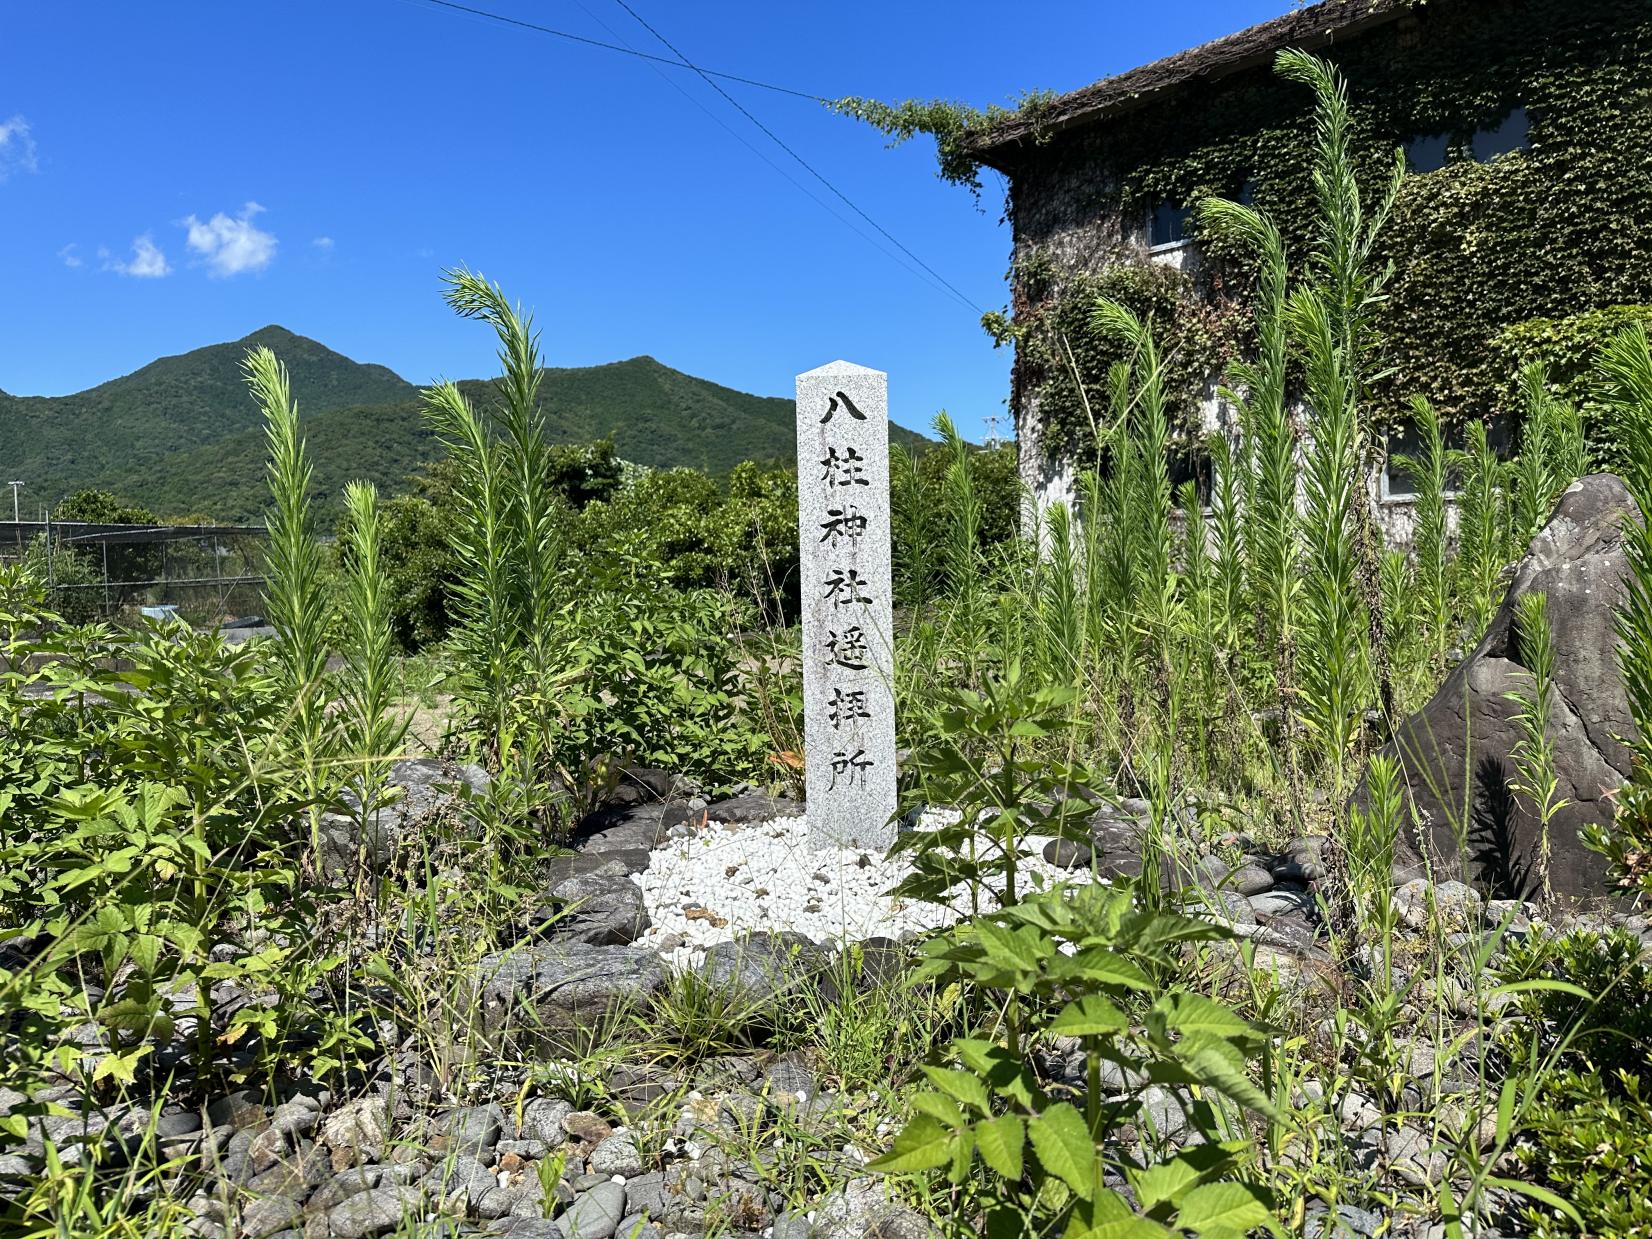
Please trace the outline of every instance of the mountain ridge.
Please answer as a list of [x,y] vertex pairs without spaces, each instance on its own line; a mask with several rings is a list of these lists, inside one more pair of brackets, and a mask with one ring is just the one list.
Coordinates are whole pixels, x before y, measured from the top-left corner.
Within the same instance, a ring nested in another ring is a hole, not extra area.
[[[420,414],[420,389],[382,364],[359,362],[277,324],[269,324],[241,338],[163,357],[86,390],[59,397],[0,395],[0,456],[27,481],[34,501],[53,503],[84,486],[105,489],[166,516],[195,515],[228,520],[253,519],[264,507],[262,421],[241,376],[241,363],[249,347],[268,345],[287,367],[310,449],[318,500],[331,509],[345,480],[365,477],[390,494],[407,489],[407,475],[441,453]],[[787,398],[754,395],[673,369],[648,353],[595,366],[544,368],[541,395],[548,436],[556,444],[612,438],[623,458],[652,467],[689,465],[721,476],[742,460],[789,462],[794,458],[794,408]],[[457,380],[472,402],[487,404],[492,380]],[[928,439],[893,425],[890,439],[914,448]]]

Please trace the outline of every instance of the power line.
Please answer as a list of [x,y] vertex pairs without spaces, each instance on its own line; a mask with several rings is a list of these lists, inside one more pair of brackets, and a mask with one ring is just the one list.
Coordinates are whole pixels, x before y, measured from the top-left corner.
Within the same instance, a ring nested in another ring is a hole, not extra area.
[[730,73],[698,68],[680,60],[675,60],[507,16],[450,0],[420,0],[420,2],[468,14],[503,24],[514,26],[578,43],[678,68],[690,68],[703,77],[714,77],[824,104],[832,101],[818,95]]
[[681,67],[689,67],[770,139],[834,195],[940,284],[967,308],[976,313],[983,313],[982,309],[857,205],[713,79],[717,76],[694,64],[662,34],[638,14],[626,0],[615,1],[662,44],[677,56]]
[[[943,294],[945,290],[897,252],[888,248],[875,236],[865,230],[798,179],[688,90],[674,76],[665,74],[657,64],[649,64],[649,68],[701,112],[801,193],[894,263]],[[595,23],[616,39],[628,50],[632,50],[617,31],[588,7],[583,0],[573,1]],[[676,68],[687,67],[676,61],[664,61]]]

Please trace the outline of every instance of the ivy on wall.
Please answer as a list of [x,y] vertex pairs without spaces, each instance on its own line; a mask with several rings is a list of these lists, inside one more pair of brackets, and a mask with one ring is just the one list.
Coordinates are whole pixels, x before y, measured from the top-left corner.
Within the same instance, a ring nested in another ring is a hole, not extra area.
[[[1564,353],[1561,382],[1618,318],[1605,307],[1652,303],[1652,7],[1643,0],[1509,0],[1431,4],[1329,52],[1349,80],[1363,171],[1374,198],[1399,143],[1430,136],[1448,151],[1445,167],[1409,175],[1380,243],[1395,271],[1375,322],[1383,373],[1373,392],[1378,419],[1399,414],[1413,392],[1431,397],[1449,422],[1511,409],[1517,362]],[[1191,204],[1206,196],[1246,196],[1280,224],[1295,263],[1312,249],[1310,98],[1263,68],[1183,88],[1173,106],[1150,107],[1032,148],[1016,175],[1011,207],[1018,228],[1012,318],[989,316],[988,329],[1018,345],[1015,405],[1036,404],[1048,445],[1064,453],[1082,449],[1089,426],[1067,351],[1088,383],[1104,377],[1118,346],[1088,331],[1088,306],[1100,291],[1152,317],[1171,357],[1179,412],[1189,413],[1206,381],[1242,343],[1247,273],[1212,245],[1199,281],[1143,265],[1138,237],[1124,235],[1109,252],[1075,258],[1063,232],[1074,221],[1139,220],[1156,203]],[[1492,130],[1521,107],[1530,126],[1527,146],[1480,163],[1471,154],[1474,135]],[[956,130],[942,150],[958,151]]]

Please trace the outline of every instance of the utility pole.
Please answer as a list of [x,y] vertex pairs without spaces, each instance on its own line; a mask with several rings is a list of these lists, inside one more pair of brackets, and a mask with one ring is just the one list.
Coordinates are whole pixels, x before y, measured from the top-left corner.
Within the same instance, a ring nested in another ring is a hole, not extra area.
[[997,414],[985,415],[984,421],[987,425],[986,447],[996,448],[1001,444],[997,431],[997,425],[1001,416]]
[[13,491],[14,507],[14,524],[20,523],[19,506],[19,491],[26,483],[17,479],[9,483]]

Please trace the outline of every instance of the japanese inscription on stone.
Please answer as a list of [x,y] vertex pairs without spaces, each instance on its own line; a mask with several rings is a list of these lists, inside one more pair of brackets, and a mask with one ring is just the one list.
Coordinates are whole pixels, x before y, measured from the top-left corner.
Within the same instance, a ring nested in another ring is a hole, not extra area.
[[855,846],[882,849],[894,841],[895,781],[887,399],[885,373],[839,361],[797,377],[797,415],[807,802],[811,838],[816,846]]

